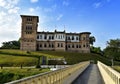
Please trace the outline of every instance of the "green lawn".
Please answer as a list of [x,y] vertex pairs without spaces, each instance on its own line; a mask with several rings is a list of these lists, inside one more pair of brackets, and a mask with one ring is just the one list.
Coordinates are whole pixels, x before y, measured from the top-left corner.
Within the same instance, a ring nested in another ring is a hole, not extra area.
[[113,67],[116,71],[120,72],[120,66],[115,66]]
[[[94,60],[94,61],[96,64],[98,60],[108,65],[111,65],[111,61],[104,57],[97,54],[89,53],[84,53],[70,52],[54,51],[39,51],[27,53],[26,51],[16,50],[12,50],[0,49],[0,66],[1,64],[3,65],[16,66],[20,66],[22,64],[25,66],[31,66],[36,65],[38,59],[36,58],[40,56],[45,56],[49,58],[65,58],[67,62],[67,64],[73,64],[78,63],[82,61]],[[120,64],[120,62],[116,62],[113,64]]]
[[24,66],[32,66],[37,64],[37,62],[38,58],[36,57],[42,56],[46,56],[48,58],[60,58],[62,57],[54,56],[49,54],[38,52],[33,52],[27,53],[26,51],[16,50],[1,49],[0,50],[0,67],[1,65],[4,66],[21,66],[21,64]]
[[[35,69],[19,69],[21,68],[17,69],[18,68],[11,69],[13,68],[9,69],[4,69],[4,67],[7,66],[16,66],[20,67],[21,65],[24,66],[35,66],[37,63],[39,55],[40,56],[46,56],[48,58],[65,58],[65,59],[67,62],[67,64],[75,64],[83,61],[94,60],[94,61],[96,64],[98,60],[108,65],[111,65],[111,61],[104,57],[97,54],[89,53],[84,53],[70,52],[54,51],[43,51],[29,52],[18,50],[12,50],[4,49],[0,49],[0,67],[2,64],[3,68],[3,69],[0,69],[0,84],[6,82],[18,79],[32,75],[44,72],[49,71],[48,69],[41,69],[43,70]],[[119,71],[120,71],[120,67],[114,68]],[[116,63],[120,65],[120,62],[118,62]],[[116,64],[115,62],[114,64]]]
[[110,59],[109,61],[107,58],[106,58],[97,54],[89,53],[83,53],[71,52],[67,52],[53,51],[46,51],[48,52],[44,51],[39,51],[42,53],[51,55],[55,56],[59,56],[65,58],[68,64],[73,64],[78,63],[82,61],[94,60],[94,61],[96,64],[98,60],[106,64],[111,65]]
[[[54,56],[46,53],[37,52],[33,52],[27,53],[27,51],[18,50],[6,49],[0,49],[0,54],[5,54],[5,55],[9,54],[8,55],[18,56],[22,56],[26,57],[24,56],[29,57],[35,57],[42,56],[46,56],[50,58],[58,58],[58,56]],[[59,56],[59,58],[60,58],[60,57]]]
[[0,65],[5,66],[18,66],[22,65],[27,66],[32,66],[36,64],[37,63],[37,59],[35,58],[29,57],[25,57],[21,56],[23,57],[19,56],[15,56],[11,55],[0,54]]
[[19,79],[30,76],[37,74],[40,74],[41,73],[50,71],[50,69],[46,68],[48,69],[40,69],[30,68],[32,69],[28,68],[22,68],[24,69],[16,68],[6,68],[8,69],[4,68],[6,69],[0,69],[0,84],[2,84],[6,82],[8,82]]

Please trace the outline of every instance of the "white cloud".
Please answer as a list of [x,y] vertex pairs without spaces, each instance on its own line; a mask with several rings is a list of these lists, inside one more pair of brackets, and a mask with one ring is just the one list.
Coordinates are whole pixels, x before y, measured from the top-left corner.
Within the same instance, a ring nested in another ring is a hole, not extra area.
[[35,3],[39,1],[40,0],[29,0],[32,2],[30,3]]
[[93,7],[95,8],[99,8],[104,6],[106,4],[110,2],[112,0],[101,0],[98,2],[93,3]]
[[65,1],[63,1],[63,5],[66,6],[70,5],[69,4],[69,2]]
[[17,6],[19,1],[20,0],[0,0],[0,10],[1,8],[0,15],[0,45],[1,47],[1,43],[6,41],[15,40],[16,39],[17,41],[20,36],[20,26],[21,28],[20,23],[21,20],[19,14],[20,7]]
[[18,4],[19,0],[0,0],[0,7],[7,9],[13,8],[14,6]]
[[57,18],[56,20],[59,21],[63,16],[63,14],[60,14]]
[[31,12],[34,12],[36,10],[33,8],[29,8],[30,13]]
[[102,7],[102,3],[101,2],[97,2],[93,4],[94,8],[97,8]]
[[8,10],[8,13],[11,14],[16,13],[14,14],[18,13],[18,12],[20,8],[19,7],[15,7],[13,8]]
[[43,11],[46,12],[52,12],[56,10],[57,6],[56,4],[52,5],[51,7],[47,8],[43,8]]

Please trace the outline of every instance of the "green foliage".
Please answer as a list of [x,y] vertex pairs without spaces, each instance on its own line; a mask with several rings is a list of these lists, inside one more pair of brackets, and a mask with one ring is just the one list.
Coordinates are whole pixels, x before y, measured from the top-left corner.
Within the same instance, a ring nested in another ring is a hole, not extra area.
[[90,44],[93,46],[93,44],[95,41],[95,37],[94,36],[90,36],[89,39]]
[[120,61],[120,39],[112,39],[106,43],[109,45],[104,49],[104,56],[109,57],[107,58],[113,59],[117,61]]
[[27,68],[22,68],[24,69],[16,68],[8,68],[4,69],[0,69],[0,84],[1,84],[15,80],[16,80],[26,77],[33,75],[38,74],[49,71],[49,69],[48,68],[44,69],[39,70],[41,69]]
[[116,71],[120,72],[120,66],[113,66],[113,69],[117,70]]
[[19,56],[14,56],[10,55],[0,54],[0,65],[4,66],[2,67],[7,66],[21,66],[21,64],[24,66],[32,66],[36,65],[36,63],[37,59],[35,58],[29,57],[25,57],[21,56],[23,57]]
[[48,65],[64,65],[64,64],[63,60],[49,60],[48,63]]
[[[94,60],[94,61],[96,64],[98,60],[108,65],[111,65],[111,61],[104,57],[100,55],[91,53],[81,53],[71,52],[67,52],[53,51],[41,51],[41,53],[43,53],[47,54],[45,53],[56,56],[64,57],[67,62],[68,66],[70,64],[75,64],[83,61]],[[120,64],[120,63],[116,63],[119,64]],[[114,64],[116,64],[115,62]]]
[[[99,60],[106,64],[111,65],[111,61],[104,57],[98,54],[88,53],[82,53],[70,52],[54,51],[44,51],[30,52],[31,54],[26,53],[26,51],[16,50],[0,50],[0,65],[7,66],[21,66],[22,63],[22,66],[30,66],[38,64],[38,57],[41,56],[45,56],[49,58],[65,58],[65,59],[67,62],[67,64],[73,64],[78,63],[82,61],[94,60],[95,62],[95,63]],[[119,62],[115,62],[117,63],[113,63],[116,64],[120,64]],[[59,62],[60,64],[63,62]]]
[[97,53],[95,54],[103,55],[103,52],[100,47],[96,47],[92,46],[90,48],[92,53]]
[[29,53],[25,51],[17,50],[12,50],[4,49],[0,49],[0,65],[5,66],[21,66],[22,63],[22,66],[32,66],[38,64],[38,58],[41,56],[45,56],[49,58],[62,58],[60,57],[51,55],[42,53],[40,52],[31,52]]
[[20,41],[7,41],[9,42],[5,42],[1,43],[3,44],[1,48],[2,49],[20,49]]

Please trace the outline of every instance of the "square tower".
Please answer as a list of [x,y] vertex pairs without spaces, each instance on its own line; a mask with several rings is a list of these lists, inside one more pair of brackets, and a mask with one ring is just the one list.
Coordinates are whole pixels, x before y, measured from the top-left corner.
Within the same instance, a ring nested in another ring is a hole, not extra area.
[[21,27],[21,44],[20,49],[23,50],[32,51],[36,51],[36,44],[37,30],[39,19],[39,17],[37,16],[21,15],[22,20]]

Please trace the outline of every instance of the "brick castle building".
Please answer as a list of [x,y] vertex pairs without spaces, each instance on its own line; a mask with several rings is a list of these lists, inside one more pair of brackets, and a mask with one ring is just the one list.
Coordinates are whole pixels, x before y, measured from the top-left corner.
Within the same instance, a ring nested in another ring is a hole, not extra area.
[[74,51],[84,53],[89,53],[90,51],[89,35],[92,33],[89,32],[73,33],[68,33],[64,30],[65,31],[59,31],[55,30],[54,32],[37,32],[38,25],[39,19],[39,17],[37,16],[21,15],[22,20],[21,29],[21,43],[20,48],[21,50],[34,51],[47,50],[64,51]]

